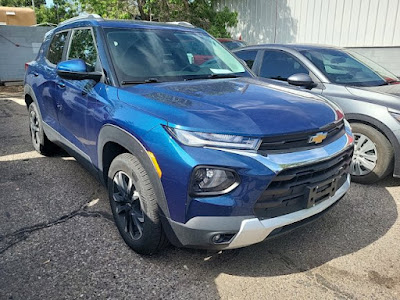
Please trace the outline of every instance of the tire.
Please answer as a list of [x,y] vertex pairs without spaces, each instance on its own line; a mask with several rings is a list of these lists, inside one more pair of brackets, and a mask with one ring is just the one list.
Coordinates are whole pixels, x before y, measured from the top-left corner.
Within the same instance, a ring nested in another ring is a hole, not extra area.
[[366,184],[374,183],[384,178],[393,171],[394,163],[394,155],[392,146],[388,139],[379,131],[372,127],[361,123],[351,123],[352,129],[355,139],[355,150],[350,168],[350,173],[354,182]]
[[31,139],[34,149],[39,153],[46,156],[50,156],[57,152],[58,148],[55,144],[48,140],[48,139],[44,132],[43,127],[43,122],[41,118],[37,107],[34,101],[28,106],[29,120],[29,127]]
[[136,252],[141,254],[150,255],[158,252],[166,246],[168,242],[163,230],[159,214],[159,210],[157,200],[155,194],[155,188],[149,178],[145,169],[138,159],[133,155],[129,153],[124,153],[117,156],[111,163],[108,175],[108,189],[111,208],[116,225],[120,233],[126,244]]

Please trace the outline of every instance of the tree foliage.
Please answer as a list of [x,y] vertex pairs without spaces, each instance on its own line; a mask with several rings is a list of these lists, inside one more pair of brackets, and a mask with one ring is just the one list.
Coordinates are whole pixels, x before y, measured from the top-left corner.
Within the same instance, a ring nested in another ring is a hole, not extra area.
[[191,23],[196,26],[203,28],[211,34],[218,37],[231,37],[226,27],[233,27],[237,25],[237,12],[232,12],[226,7],[219,11],[215,10],[215,0],[138,0],[137,3],[141,19],[148,20],[153,19],[158,20],[163,22],[168,21],[186,21]]
[[[104,18],[117,19],[131,19],[138,18],[144,20],[149,20],[165,22],[170,21],[186,21],[206,30],[211,34],[217,37],[231,37],[226,27],[233,27],[237,25],[237,12],[232,12],[226,7],[218,11],[214,8],[216,0],[54,0],[53,5],[49,7],[45,5],[45,0],[35,0],[36,14],[38,23],[58,23],[64,20],[76,16],[80,12],[94,13],[98,14]],[[31,0],[0,0],[0,4],[6,6],[27,6],[31,5]]]
[[49,7],[45,5],[41,5],[40,7],[35,9],[36,16],[37,20],[37,23],[49,23],[58,24],[58,23],[75,16],[78,14],[76,7],[69,1],[65,0],[54,0],[53,5]]
[[136,1],[128,0],[75,0],[75,3],[80,6],[82,11],[89,13],[94,13],[99,15],[104,18],[115,19],[133,19],[138,13]]
[[220,11],[216,11],[214,6],[215,0],[120,0],[75,0],[81,7],[83,11],[90,13],[96,13],[105,18],[122,19],[128,19],[139,18],[143,20],[149,20],[165,22],[170,21],[186,21],[204,29],[213,35],[219,37],[231,37],[226,28],[236,26],[237,22],[237,13],[229,11],[226,7]]
[[[0,6],[17,7],[31,7],[32,5],[32,0],[0,0]],[[45,5],[47,1],[43,0],[34,0],[35,8],[39,8],[41,5]]]

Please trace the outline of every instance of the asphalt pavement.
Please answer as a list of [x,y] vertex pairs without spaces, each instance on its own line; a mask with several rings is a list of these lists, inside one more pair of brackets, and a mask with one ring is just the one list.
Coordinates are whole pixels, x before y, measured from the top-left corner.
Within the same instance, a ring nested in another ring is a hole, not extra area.
[[180,249],[171,246],[161,253],[151,257],[141,256],[129,249],[124,243],[114,225],[105,188],[71,157],[62,152],[53,157],[44,157],[34,151],[29,138],[27,112],[20,87],[0,88],[0,299],[220,299],[400,299],[400,224],[398,213],[400,206],[400,179],[388,178],[377,184],[368,186],[353,184],[348,194],[321,219],[292,233],[246,248],[215,253],[202,250]]

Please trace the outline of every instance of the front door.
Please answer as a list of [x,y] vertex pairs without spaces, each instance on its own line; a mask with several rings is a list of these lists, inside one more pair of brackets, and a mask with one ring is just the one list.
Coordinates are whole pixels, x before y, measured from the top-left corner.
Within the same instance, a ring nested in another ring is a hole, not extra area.
[[[69,80],[59,78],[58,84],[60,105],[58,111],[58,118],[60,126],[60,133],[70,142],[80,150],[87,154],[87,150],[95,141],[88,140],[86,124],[91,116],[89,107],[93,106],[92,103],[97,101],[97,92],[103,83],[97,83],[93,80]],[[101,70],[94,38],[91,28],[81,28],[72,30],[70,44],[67,53],[67,60],[78,58],[84,60],[87,66],[87,72]]]

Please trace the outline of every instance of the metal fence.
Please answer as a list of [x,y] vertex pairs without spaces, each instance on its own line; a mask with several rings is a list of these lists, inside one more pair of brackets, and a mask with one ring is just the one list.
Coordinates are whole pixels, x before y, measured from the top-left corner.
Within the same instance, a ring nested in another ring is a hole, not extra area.
[[35,59],[46,32],[52,29],[52,27],[41,27],[19,26],[0,26],[0,83],[3,83],[13,81],[22,81],[24,77],[24,67],[25,63]]

